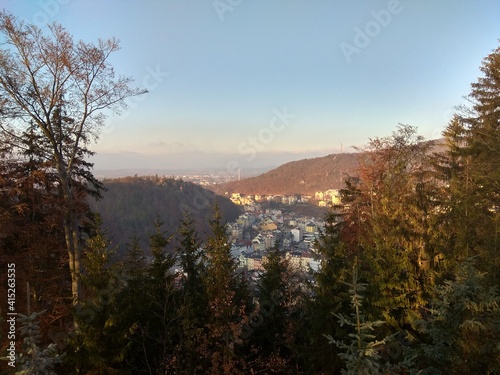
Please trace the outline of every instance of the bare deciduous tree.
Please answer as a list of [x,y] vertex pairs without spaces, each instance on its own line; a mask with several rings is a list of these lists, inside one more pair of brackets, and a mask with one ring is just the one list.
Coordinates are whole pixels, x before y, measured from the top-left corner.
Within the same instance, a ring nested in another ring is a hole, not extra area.
[[83,185],[90,189],[98,185],[90,170],[91,165],[84,158],[92,153],[87,149],[88,144],[97,138],[107,110],[118,112],[126,107],[125,98],[142,94],[146,91],[131,87],[131,78],[116,75],[109,61],[110,55],[120,49],[118,39],[100,40],[95,44],[81,41],[75,42],[70,34],[59,24],[53,23],[44,30],[30,24],[26,24],[7,12],[0,12],[0,32],[3,38],[3,47],[0,51],[0,125],[3,141],[9,143],[21,153],[21,135],[32,125],[41,136],[37,149],[51,164],[58,176],[65,211],[64,228],[72,281],[73,304],[79,303],[80,290],[81,250],[77,194]]

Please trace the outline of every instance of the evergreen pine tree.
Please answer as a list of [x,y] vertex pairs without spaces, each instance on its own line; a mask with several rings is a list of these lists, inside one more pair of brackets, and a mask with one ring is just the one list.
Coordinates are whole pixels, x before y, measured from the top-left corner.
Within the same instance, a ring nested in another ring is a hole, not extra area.
[[144,342],[142,333],[139,328],[145,326],[145,318],[149,313],[150,300],[145,292],[148,281],[146,258],[143,250],[140,246],[138,238],[134,235],[128,244],[125,258],[122,263],[120,277],[124,280],[126,285],[120,290],[116,298],[117,310],[117,323],[122,331],[127,342],[127,353],[124,359],[123,369],[131,373],[136,374],[144,372]]
[[325,223],[324,230],[320,234],[315,246],[317,252],[321,258],[321,269],[314,274],[315,282],[313,289],[313,293],[306,306],[307,322],[303,334],[307,339],[307,344],[304,353],[304,361],[308,363],[308,370],[312,372],[338,372],[342,363],[338,355],[338,348],[327,343],[322,335],[325,331],[331,333],[335,337],[342,337],[347,334],[346,330],[338,325],[333,313],[342,313],[347,314],[350,310],[348,295],[348,288],[345,284],[351,269],[352,260],[347,246],[343,241],[343,230],[347,227],[342,218],[342,213],[336,208],[332,207],[325,216]]
[[500,347],[497,342],[500,335],[500,296],[496,287],[489,287],[486,281],[485,274],[480,272],[476,267],[472,258],[458,264],[454,279],[446,281],[436,287],[436,297],[432,302],[427,314],[417,324],[419,332],[423,335],[422,342],[416,345],[417,349],[412,354],[418,353],[418,368],[424,374],[494,374],[500,372]]
[[208,309],[209,317],[207,323],[208,334],[201,348],[207,366],[205,371],[211,371],[215,374],[226,374],[243,373],[243,365],[239,350],[241,343],[241,332],[245,321],[247,293],[246,287],[241,277],[236,274],[237,265],[231,254],[231,244],[228,237],[226,225],[223,221],[218,205],[214,210],[214,217],[210,223],[212,232],[205,246],[205,250],[207,257],[207,267],[204,279],[205,288],[208,300]]
[[329,334],[324,334],[330,344],[335,344],[339,349],[345,350],[338,355],[345,361],[345,368],[342,369],[342,374],[357,374],[364,375],[387,374],[397,374],[402,373],[411,368],[413,360],[401,357],[400,363],[392,364],[384,360],[381,355],[385,347],[393,337],[386,335],[383,339],[377,340],[377,328],[382,326],[387,322],[380,320],[368,320],[362,310],[364,297],[361,293],[366,291],[367,284],[358,282],[358,268],[357,259],[354,262],[352,277],[352,283],[345,283],[349,288],[349,293],[351,296],[351,304],[354,311],[351,318],[347,318],[342,314],[333,314],[338,320],[340,326],[346,326],[351,327],[355,331],[348,336],[352,338],[349,343],[338,339]]
[[84,271],[82,278],[83,293],[80,304],[76,306],[74,315],[79,329],[71,335],[69,343],[72,350],[65,362],[68,371],[93,372],[110,374],[117,373],[123,373],[123,364],[127,354],[128,340],[125,333],[119,323],[119,316],[120,312],[117,307],[117,298],[125,286],[124,281],[120,279],[117,265],[111,263],[111,258],[115,251],[110,248],[110,244],[101,229],[101,218],[96,214],[94,218],[94,224],[93,235],[87,240],[84,263]]
[[256,296],[257,304],[250,323],[247,327],[248,340],[252,347],[252,351],[257,357],[252,363],[252,370],[261,371],[272,373],[291,373],[297,368],[298,354],[297,349],[298,329],[301,324],[301,320],[303,305],[300,291],[301,277],[291,266],[280,249],[280,244],[277,240],[275,244],[269,251],[263,261],[264,271],[257,284]]
[[180,322],[179,344],[176,349],[176,357],[175,366],[177,372],[191,374],[203,372],[203,366],[200,360],[200,346],[202,343],[202,339],[207,333],[205,325],[207,321],[207,314],[208,304],[203,279],[205,275],[205,263],[204,254],[201,248],[201,244],[197,234],[192,216],[187,213],[178,231],[178,239],[177,254],[181,268],[179,312]]
[[434,195],[435,185],[429,171],[428,152],[430,144],[424,143],[422,137],[418,136],[414,127],[401,126],[389,137],[372,140],[360,156],[359,183],[350,186],[355,189],[350,195],[352,200],[345,216],[347,225],[359,227],[354,232],[358,234],[353,241],[359,250],[362,278],[368,282],[370,290],[367,313],[375,317],[383,314],[390,326],[396,329],[409,328],[411,321],[419,316],[419,308],[425,304],[426,294],[433,282],[429,270],[435,251],[430,240],[430,233],[432,229],[435,202],[429,198]]
[[484,58],[481,68],[483,74],[472,86],[469,98],[473,106],[460,115],[466,126],[466,151],[471,163],[470,176],[472,192],[475,196],[474,205],[481,210],[480,222],[476,222],[475,236],[478,240],[470,255],[479,255],[477,267],[486,272],[491,285],[498,285],[500,262],[498,255],[499,237],[500,173],[500,46],[494,51]]
[[16,371],[16,375],[30,375],[35,374],[56,375],[55,368],[58,364],[62,363],[63,354],[59,354],[57,346],[53,343],[44,348],[41,347],[41,334],[39,320],[39,316],[45,312],[43,311],[39,312],[34,312],[28,315],[18,314],[21,324],[20,333],[23,338],[23,350],[18,359],[19,371]]
[[147,300],[146,308],[138,328],[138,332],[143,344],[143,370],[163,373],[172,366],[173,358],[173,349],[178,342],[177,327],[179,322],[178,309],[178,292],[175,286],[176,275],[174,270],[175,256],[166,249],[171,239],[162,228],[162,223],[158,217],[154,223],[155,231],[150,237],[150,246],[152,261],[146,271],[147,279],[144,292]]
[[477,200],[479,196],[475,193],[471,178],[472,168],[471,159],[466,149],[466,128],[464,122],[456,114],[449,123],[443,133],[445,144],[445,150],[432,156],[432,160],[435,177],[439,184],[437,222],[433,229],[436,247],[440,252],[435,260],[435,265],[443,275],[448,275],[456,270],[456,265],[472,255],[480,239],[476,233],[478,224],[485,219]]

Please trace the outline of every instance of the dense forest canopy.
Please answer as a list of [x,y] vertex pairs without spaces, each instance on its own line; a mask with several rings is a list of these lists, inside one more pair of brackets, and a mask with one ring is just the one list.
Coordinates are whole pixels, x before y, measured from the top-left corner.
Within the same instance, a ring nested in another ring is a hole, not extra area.
[[155,176],[149,177],[129,177],[102,181],[105,189],[102,194],[102,199],[91,201],[90,206],[102,216],[104,228],[109,239],[123,251],[126,244],[132,237],[136,236],[142,246],[146,246],[148,237],[151,231],[151,225],[158,217],[172,235],[178,229],[185,213],[193,215],[195,225],[202,239],[206,239],[210,231],[208,222],[211,217],[214,204],[218,204],[226,221],[234,221],[243,210],[234,205],[229,199],[217,196],[212,192],[196,184],[175,179]]

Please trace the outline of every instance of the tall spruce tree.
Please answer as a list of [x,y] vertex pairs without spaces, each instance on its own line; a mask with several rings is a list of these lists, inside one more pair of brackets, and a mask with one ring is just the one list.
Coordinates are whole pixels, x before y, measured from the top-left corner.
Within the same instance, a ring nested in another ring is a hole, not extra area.
[[483,76],[478,78],[477,82],[473,83],[469,97],[472,107],[460,116],[466,127],[466,151],[471,163],[470,177],[472,188],[472,192],[477,198],[474,203],[481,211],[481,221],[476,227],[476,238],[482,239],[475,244],[471,255],[476,254],[480,256],[477,267],[488,272],[487,277],[493,285],[497,285],[499,276],[500,260],[498,256],[499,237],[500,231],[499,222],[500,208],[500,46],[484,58],[481,68]]
[[484,74],[473,85],[469,98],[471,106],[461,108],[449,123],[443,133],[445,141],[445,150],[434,156],[435,177],[440,181],[439,208],[439,220],[434,232],[441,251],[443,268],[448,268],[452,273],[456,265],[471,256],[477,256],[477,267],[486,272],[492,286],[498,284],[498,268],[500,264],[497,256],[499,227],[499,188],[500,144],[499,140],[500,104],[500,47],[483,60],[481,70]]
[[434,259],[435,268],[439,269],[444,277],[448,276],[456,270],[456,265],[472,255],[480,239],[476,232],[481,222],[484,218],[471,178],[472,168],[471,158],[466,149],[466,127],[460,116],[454,115],[443,132],[444,140],[444,150],[433,154],[432,161],[435,177],[438,182],[438,196],[439,208],[436,215],[438,219],[436,224],[433,228],[435,246],[439,251]]
[[208,306],[207,295],[203,281],[205,274],[206,261],[196,229],[193,217],[186,213],[177,234],[178,240],[176,252],[181,267],[179,311],[180,322],[179,327],[179,342],[176,348],[175,369],[177,373],[187,373],[194,374],[203,372],[203,364],[200,360],[200,346],[203,342],[203,338],[208,334],[206,324],[208,317]]
[[475,259],[470,258],[456,265],[455,276],[436,287],[436,296],[432,301],[430,308],[422,320],[418,321],[417,327],[422,336],[422,340],[410,354],[417,354],[416,369],[425,374],[494,374],[500,372],[500,348],[498,344],[498,338],[500,334],[500,295],[497,288],[489,286],[484,273],[480,272],[475,265]]
[[128,340],[125,333],[119,323],[119,316],[120,312],[117,305],[117,298],[126,285],[120,278],[117,264],[111,263],[111,258],[115,251],[111,246],[101,228],[102,224],[99,215],[95,215],[93,233],[86,243],[85,249],[84,270],[82,277],[83,292],[81,296],[81,303],[74,307],[75,311],[74,315],[79,329],[70,335],[69,346],[71,350],[65,363],[67,372],[112,373],[123,372],[123,364],[127,354]]
[[207,322],[208,333],[202,346],[203,355],[206,362],[206,370],[218,374],[228,374],[243,373],[244,364],[240,354],[242,328],[245,321],[247,294],[246,286],[241,278],[236,272],[237,265],[231,254],[231,247],[226,226],[221,215],[219,207],[216,205],[214,209],[214,216],[210,223],[212,232],[205,245],[205,250],[207,257],[207,267],[204,280],[208,301],[208,310],[209,316]]
[[125,257],[120,264],[121,270],[119,277],[125,282],[125,286],[120,290],[116,298],[117,302],[117,322],[127,341],[127,353],[123,363],[123,370],[134,374],[143,373],[145,369],[144,357],[144,338],[142,330],[146,323],[144,319],[148,316],[149,312],[150,300],[147,293],[145,293],[149,278],[147,271],[146,257],[144,251],[140,246],[138,238],[134,235],[128,244]]
[[256,297],[257,303],[251,322],[247,328],[248,341],[257,358],[252,361],[252,369],[257,372],[280,373],[284,374],[294,372],[298,364],[297,339],[303,308],[300,286],[302,280],[300,274],[292,268],[280,248],[280,242],[276,241],[275,245],[269,251],[263,261],[264,272],[257,283]]
[[331,207],[325,217],[325,225],[315,245],[317,252],[321,258],[321,268],[315,274],[315,284],[313,288],[313,293],[306,306],[307,316],[307,324],[303,333],[307,340],[307,344],[304,351],[304,360],[307,364],[308,372],[338,372],[342,363],[338,355],[338,348],[328,343],[322,335],[326,332],[332,333],[334,337],[341,337],[347,334],[346,329],[337,325],[337,320],[333,314],[347,314],[350,310],[348,294],[348,288],[345,283],[350,272],[352,260],[348,247],[343,241],[342,234],[346,224],[343,220],[343,216],[338,207]]
[[368,282],[370,291],[367,306],[375,307],[373,313],[375,317],[383,315],[391,327],[399,329],[404,326],[408,328],[412,319],[418,317],[419,308],[425,304],[426,290],[433,282],[428,272],[435,252],[430,240],[435,202],[430,198],[434,195],[435,185],[429,170],[428,153],[431,145],[418,136],[414,127],[401,125],[390,137],[373,139],[360,155],[359,182],[351,187],[355,189],[350,195],[354,198],[347,211],[345,219],[350,225],[358,226],[355,242],[361,251],[361,277]]
[[150,237],[150,248],[152,260],[147,270],[147,281],[144,292],[147,297],[147,308],[142,318],[138,328],[143,345],[143,370],[164,373],[172,366],[173,347],[177,344],[178,338],[176,326],[179,322],[178,307],[178,292],[175,285],[176,274],[174,269],[175,261],[175,255],[166,249],[171,240],[171,236],[162,229],[162,223],[158,217],[154,223],[155,231]]

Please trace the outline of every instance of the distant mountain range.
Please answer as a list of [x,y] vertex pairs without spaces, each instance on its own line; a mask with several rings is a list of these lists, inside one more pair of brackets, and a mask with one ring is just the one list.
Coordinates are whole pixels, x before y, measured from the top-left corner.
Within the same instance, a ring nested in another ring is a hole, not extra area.
[[210,187],[215,192],[222,195],[226,193],[237,192],[246,194],[277,195],[306,194],[313,194],[317,191],[324,191],[330,189],[336,189],[344,187],[344,180],[346,175],[351,174],[355,169],[357,165],[357,153],[343,153],[341,154],[331,154],[326,156],[295,161],[284,164],[259,176],[221,184]]
[[[123,168],[121,169],[95,169],[93,172],[94,176],[99,179],[113,179],[132,176],[184,176],[207,175],[230,177],[234,178],[238,175],[236,170],[231,177],[227,170],[223,168],[169,168]],[[262,167],[252,168],[246,167],[241,169],[241,175],[243,178],[257,176],[274,168],[275,167]]]

